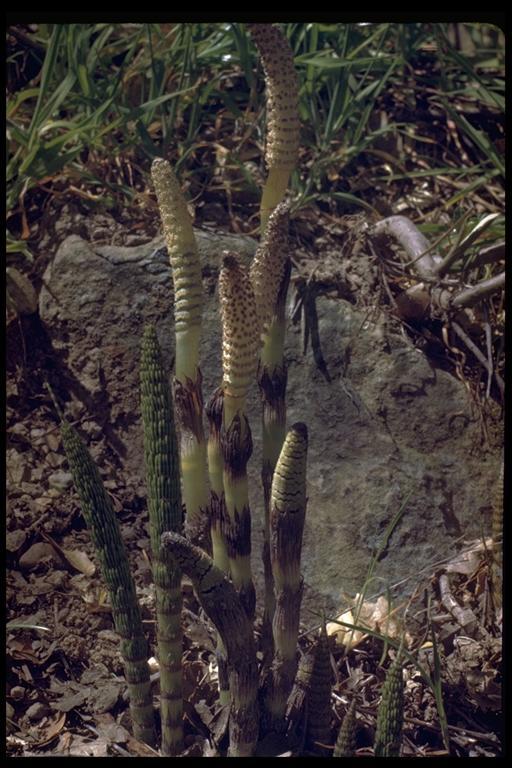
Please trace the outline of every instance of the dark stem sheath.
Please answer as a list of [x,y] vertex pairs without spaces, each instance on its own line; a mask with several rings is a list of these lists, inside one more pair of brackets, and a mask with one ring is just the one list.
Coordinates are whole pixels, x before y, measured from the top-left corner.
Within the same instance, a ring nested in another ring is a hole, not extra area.
[[258,671],[254,638],[251,623],[233,585],[207,554],[178,534],[170,532],[162,535],[162,544],[175,558],[183,571],[193,582],[197,597],[203,609],[218,630],[226,649],[230,692],[232,704],[229,729],[230,733],[229,756],[237,757],[250,756],[254,753],[259,731],[259,712],[257,699],[258,687]]

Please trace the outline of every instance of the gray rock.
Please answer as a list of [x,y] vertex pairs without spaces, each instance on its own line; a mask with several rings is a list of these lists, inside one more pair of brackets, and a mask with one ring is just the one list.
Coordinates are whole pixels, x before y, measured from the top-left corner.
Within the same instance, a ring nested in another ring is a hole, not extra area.
[[28,719],[33,722],[39,721],[45,717],[50,713],[49,707],[45,704],[41,702],[35,702],[26,710],[25,714]]
[[[378,564],[376,575],[384,580],[370,585],[370,592],[400,581],[404,590],[416,584],[421,568],[429,575],[434,562],[450,555],[459,539],[479,536],[481,523],[488,525],[490,491],[499,473],[499,450],[485,453],[480,446],[479,426],[472,416],[470,399],[463,384],[448,373],[435,368],[382,314],[371,319],[347,301],[320,297],[316,300],[320,346],[327,373],[322,373],[311,351],[304,357],[300,327],[289,324],[286,350],[289,369],[287,400],[289,425],[298,420],[307,422],[310,439],[308,470],[308,507],[302,564],[309,593],[318,596],[311,604],[318,613],[323,601],[339,603],[340,590],[360,591],[372,557],[383,540],[383,533],[403,504],[403,516]],[[65,339],[68,353],[62,364],[66,380],[75,397],[82,400],[120,458],[133,486],[144,481],[141,428],[138,401],[138,364],[142,326],[149,321],[156,325],[167,366],[172,367],[174,341],[172,279],[161,238],[137,247],[92,246],[77,236],[67,237],[45,273],[39,312],[57,348]],[[221,379],[221,335],[216,282],[223,249],[238,251],[248,263],[256,247],[252,239],[197,231],[206,299],[201,357],[205,401]],[[248,407],[255,448],[249,466],[253,529],[253,561],[256,574],[260,574],[262,512],[259,392],[255,383]]]
[[65,490],[71,486],[73,482],[73,478],[71,473],[62,471],[58,471],[53,473],[49,476],[48,481],[50,487],[61,491]]

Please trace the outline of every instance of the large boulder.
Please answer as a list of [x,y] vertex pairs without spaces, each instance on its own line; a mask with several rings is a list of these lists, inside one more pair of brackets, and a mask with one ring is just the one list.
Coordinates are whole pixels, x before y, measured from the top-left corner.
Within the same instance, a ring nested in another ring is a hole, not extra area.
[[[488,526],[491,492],[498,475],[499,455],[480,448],[480,432],[465,385],[449,373],[433,366],[383,313],[366,314],[348,301],[316,297],[315,353],[303,354],[303,330],[289,322],[286,351],[289,368],[287,397],[288,423],[306,421],[310,438],[308,470],[308,506],[303,555],[303,568],[308,595],[317,595],[312,603],[320,610],[319,597],[328,605],[338,601],[340,591],[360,591],[372,556],[381,545],[386,528],[402,508],[403,514],[374,572],[383,580],[369,587],[372,594],[387,584],[415,585],[422,568],[429,574],[434,563],[450,555],[461,540],[476,537]],[[45,274],[39,313],[56,350],[60,349],[74,393],[92,413],[119,456],[123,473],[144,483],[138,384],[139,347],[144,322],[156,324],[166,362],[171,370],[174,346],[172,276],[162,238],[136,247],[94,246],[76,235],[65,239]],[[221,380],[221,334],[216,281],[223,250],[238,251],[248,263],[257,245],[251,238],[196,231],[203,268],[205,303],[201,362],[205,400]],[[261,577],[260,561],[262,513],[259,393],[255,383],[250,400],[250,418],[255,448],[250,464],[254,568]]]

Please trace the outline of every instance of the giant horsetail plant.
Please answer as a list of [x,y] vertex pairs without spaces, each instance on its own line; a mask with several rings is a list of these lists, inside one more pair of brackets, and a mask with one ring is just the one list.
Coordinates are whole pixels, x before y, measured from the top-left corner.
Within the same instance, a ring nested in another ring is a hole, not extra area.
[[104,580],[109,592],[115,629],[121,638],[121,651],[128,688],[131,717],[135,737],[151,746],[156,747],[156,735],[148,659],[148,644],[144,633],[138,600],[119,524],[110,497],[104,487],[99,471],[78,433],[65,419],[61,418],[60,426],[63,444],[76,489],[80,499],[82,511],[98,556]]
[[248,492],[247,464],[252,452],[252,437],[246,413],[246,401],[249,388],[256,375],[260,339],[259,326],[254,294],[249,274],[235,254],[225,253],[219,279],[222,325],[223,407],[222,447],[224,464],[223,477],[226,510],[224,531],[231,577],[249,617],[253,618],[255,607],[255,593],[252,578],[250,558],[251,548],[251,521]]
[[306,468],[308,436],[306,426],[299,422],[292,426],[286,437],[274,473],[272,485],[270,525],[270,554],[276,597],[276,607],[273,619],[274,657],[270,671],[265,706],[270,730],[284,730],[286,707],[297,671],[297,645],[303,587],[303,581],[300,570],[300,563],[306,506]]
[[171,554],[161,547],[161,537],[164,532],[172,530],[182,532],[182,513],[178,447],[174,423],[174,414],[168,377],[163,364],[155,327],[149,324],[144,330],[141,348],[140,381],[149,521],[152,556],[152,569],[156,600],[157,641],[160,672],[161,753],[166,756],[179,754],[183,746],[183,708],[182,677],[181,572]]
[[265,157],[268,174],[264,187],[260,207],[261,230],[263,233],[269,216],[285,195],[291,174],[297,163],[299,146],[300,126],[298,107],[299,91],[297,74],[293,61],[293,52],[288,40],[278,27],[268,24],[249,23],[247,27],[260,55],[264,72],[267,94],[267,135]]
[[253,756],[259,732],[258,681],[258,670],[255,644],[251,622],[239,598],[234,586],[206,553],[178,534],[173,532],[162,535],[162,545],[170,551],[184,572],[192,581],[199,601],[203,609],[216,627],[224,643],[227,652],[229,683],[232,704],[230,713],[229,732],[230,742],[228,756],[235,757]]
[[290,278],[291,264],[288,245],[289,203],[281,202],[270,216],[262,239],[251,265],[251,276],[260,326],[262,343],[258,368],[258,381],[262,403],[262,478],[265,518],[263,551],[262,556],[264,568],[265,594],[263,625],[264,654],[267,660],[272,654],[272,619],[275,607],[272,571],[270,560],[270,535],[269,531],[270,495],[273,473],[284,441],[286,430],[286,407],[285,400],[287,373],[284,357],[285,317],[286,296]]
[[176,345],[175,372],[175,402],[180,434],[180,458],[186,516],[185,528],[189,536],[209,549],[209,523],[208,516],[209,494],[207,483],[207,451],[203,425],[202,375],[199,366],[199,351],[203,298],[200,260],[191,220],[184,198],[173,170],[168,162],[161,158],[153,160],[151,174],[156,193],[166,243],[173,273]]

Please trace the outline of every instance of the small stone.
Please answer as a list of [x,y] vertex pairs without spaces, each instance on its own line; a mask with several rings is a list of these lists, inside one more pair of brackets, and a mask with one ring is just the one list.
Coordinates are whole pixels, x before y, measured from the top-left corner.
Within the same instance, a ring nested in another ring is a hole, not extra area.
[[45,437],[46,430],[41,428],[32,428],[30,431],[30,437],[33,445],[40,445],[43,441],[44,435]]
[[23,492],[28,494],[33,497],[37,495],[38,491],[39,490],[37,485],[33,483],[27,482],[22,482],[21,485],[21,489]]
[[82,424],[82,430],[85,434],[89,435],[91,439],[96,440],[101,439],[103,432],[102,428],[97,425],[94,421],[88,420]]
[[71,473],[62,471],[57,471],[49,476],[48,480],[50,487],[59,490],[66,490],[71,486],[73,482],[73,478]]
[[61,466],[64,461],[64,456],[54,452],[49,452],[46,457],[46,461],[49,466],[54,469]]
[[29,720],[35,722],[40,720],[48,715],[50,711],[47,705],[41,702],[36,702],[27,709],[25,713]]
[[6,452],[6,469],[7,481],[9,486],[19,487],[22,483],[30,478],[30,470],[25,456],[14,449],[8,449]]
[[[15,713],[14,707],[8,702],[6,702],[6,717],[10,720],[14,719]],[[8,730],[10,725],[8,722]]]
[[45,581],[52,585],[56,588],[66,588],[69,580],[69,576],[67,572],[60,570],[58,570],[51,573],[46,577]]
[[23,699],[25,695],[26,690],[24,687],[20,686],[13,686],[10,691],[10,695],[14,700],[19,701]]
[[57,431],[48,433],[46,437],[46,441],[51,451],[57,451],[61,443],[60,435]]
[[30,570],[35,568],[40,565],[44,558],[48,558],[55,559],[55,551],[50,544],[44,542],[40,542],[31,546],[19,559],[19,567],[23,570]]
[[8,552],[15,554],[20,551],[26,540],[26,535],[25,531],[19,530],[15,530],[6,534],[6,548]]

